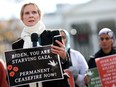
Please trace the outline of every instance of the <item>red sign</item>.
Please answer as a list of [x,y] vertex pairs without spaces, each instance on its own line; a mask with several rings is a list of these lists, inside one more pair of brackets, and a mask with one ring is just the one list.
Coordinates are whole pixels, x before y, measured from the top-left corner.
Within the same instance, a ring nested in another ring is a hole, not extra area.
[[75,85],[74,80],[74,79],[72,74],[67,68],[64,72],[69,76],[68,79],[68,80],[70,87],[75,87],[74,83]]
[[103,57],[101,58],[97,58],[96,61],[97,66],[100,77],[102,83],[102,87],[116,87],[116,55],[112,55],[110,56]]

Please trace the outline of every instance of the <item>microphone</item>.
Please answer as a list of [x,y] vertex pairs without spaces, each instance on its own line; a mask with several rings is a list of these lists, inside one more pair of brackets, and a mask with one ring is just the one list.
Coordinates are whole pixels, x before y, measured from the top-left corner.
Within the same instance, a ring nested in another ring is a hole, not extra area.
[[[37,33],[32,33],[31,36],[31,40],[33,44],[33,47],[37,47],[38,35]],[[39,87],[38,84],[39,83],[36,83],[36,87]]]
[[37,33],[32,33],[31,36],[31,40],[33,44],[33,47],[37,47],[38,35]]

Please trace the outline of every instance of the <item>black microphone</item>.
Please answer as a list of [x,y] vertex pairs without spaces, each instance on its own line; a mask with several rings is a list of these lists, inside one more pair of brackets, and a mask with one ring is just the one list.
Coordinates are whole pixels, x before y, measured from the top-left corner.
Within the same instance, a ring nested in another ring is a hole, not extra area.
[[32,33],[31,36],[31,40],[33,44],[33,47],[37,47],[38,35],[37,33]]

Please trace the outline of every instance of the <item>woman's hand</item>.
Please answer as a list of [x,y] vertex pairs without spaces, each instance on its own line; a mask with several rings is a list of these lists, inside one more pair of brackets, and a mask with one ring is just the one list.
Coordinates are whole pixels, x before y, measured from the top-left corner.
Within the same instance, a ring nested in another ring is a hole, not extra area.
[[56,44],[57,42],[59,46],[52,45],[51,48],[52,53],[57,54],[63,59],[66,59],[66,54],[65,45],[59,41],[57,40],[55,40]]

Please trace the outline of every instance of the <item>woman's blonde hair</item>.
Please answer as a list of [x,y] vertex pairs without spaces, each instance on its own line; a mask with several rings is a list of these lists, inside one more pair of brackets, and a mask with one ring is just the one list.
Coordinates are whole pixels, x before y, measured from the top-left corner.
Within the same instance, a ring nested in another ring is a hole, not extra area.
[[38,13],[40,17],[41,20],[42,16],[42,13],[38,6],[34,3],[30,2],[31,3],[27,3],[23,5],[20,12],[20,16],[21,20],[23,20],[24,8],[28,5],[33,5],[37,7]]

